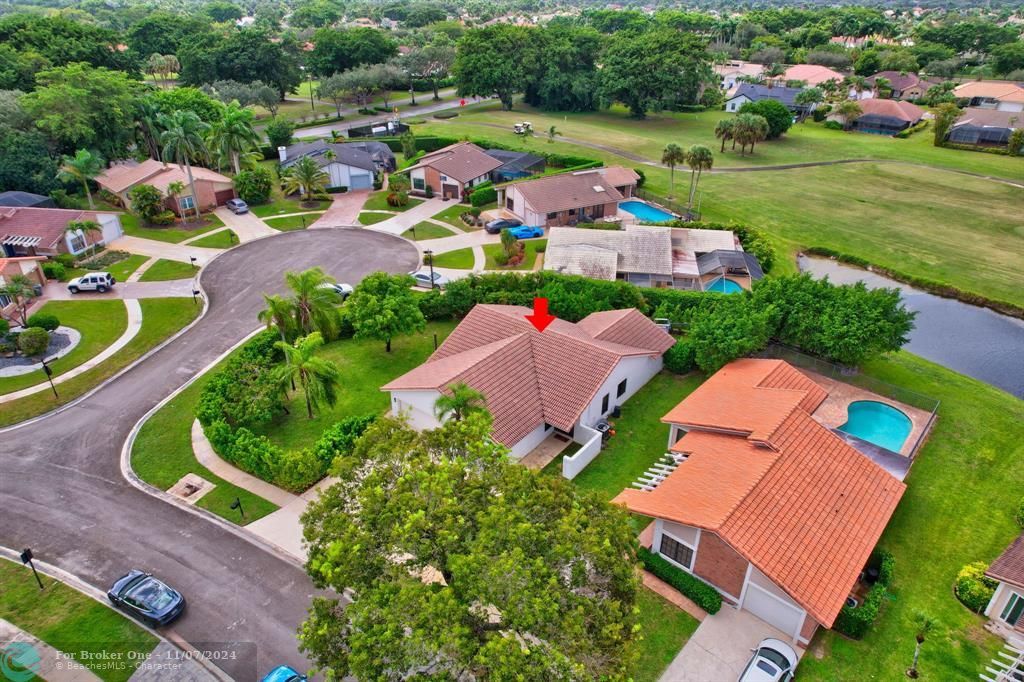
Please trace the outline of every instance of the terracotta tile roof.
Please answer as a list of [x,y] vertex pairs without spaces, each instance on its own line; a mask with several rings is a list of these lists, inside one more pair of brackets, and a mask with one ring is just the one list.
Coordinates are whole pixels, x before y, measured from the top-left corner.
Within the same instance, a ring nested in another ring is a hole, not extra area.
[[733,433],[691,430],[671,449],[689,455],[654,491],[625,490],[614,500],[632,511],[713,531],[779,586],[820,623],[831,626],[905,490],[905,485],[809,416],[825,397],[825,391],[789,364],[776,360],[739,360],[721,369],[663,419],[679,423],[672,415],[709,422],[705,426]]
[[[148,159],[140,163],[132,162],[123,162],[115,164],[96,177],[96,182],[102,187],[114,193],[119,193],[138,184],[149,184],[166,193],[166,189],[169,184],[176,181],[188,184],[188,175],[182,165],[161,162],[153,159]],[[231,179],[210,169],[198,166],[192,166],[193,178],[198,182],[202,181],[231,184]]]
[[[494,417],[493,438],[510,447],[544,421],[562,430],[570,430],[622,357],[661,354],[674,343],[673,339],[637,311],[613,311],[623,313],[615,319],[600,312],[594,321],[589,317],[576,324],[557,319],[541,334],[524,318],[532,312],[526,307],[482,304],[474,307],[427,362],[383,386],[381,390],[442,390],[454,383],[464,382],[484,394],[488,408]],[[621,341],[634,341],[642,346],[627,345]],[[589,329],[598,329],[596,337]]]
[[552,175],[513,183],[506,186],[510,192],[513,187],[520,192],[528,206],[537,213],[545,214],[621,201],[624,197],[606,180],[597,169]]
[[617,187],[635,185],[639,179],[639,175],[632,169],[621,166],[609,166],[595,169],[601,174],[610,185]]
[[95,212],[49,208],[15,207],[2,207],[0,211],[0,241],[9,237],[22,236],[39,238],[38,248],[52,248],[63,236],[68,223],[72,221],[85,220],[96,221],[98,216]]
[[1024,587],[1024,532],[1014,540],[1014,541],[990,566],[985,574],[997,580],[1013,584],[1020,587]]
[[932,85],[932,83],[922,78],[917,74],[913,73],[894,71],[881,71],[867,78],[867,82],[873,86],[878,78],[885,78],[890,82],[890,86],[893,90],[901,92],[911,87],[919,85],[926,89]]
[[[656,227],[630,226],[624,230],[604,230],[568,227],[553,227],[549,230],[547,250],[545,256],[545,269],[575,274],[590,276],[587,256],[590,252],[599,263],[605,263],[603,253],[612,252],[616,255],[615,269],[607,279],[614,279],[615,272],[672,275],[672,232],[668,229]],[[592,247],[593,251],[587,252],[577,248],[583,246]],[[567,253],[561,253],[566,248],[572,249]]]
[[863,115],[885,116],[914,124],[920,120],[925,111],[911,102],[887,99],[868,98],[858,101]]
[[460,142],[448,146],[425,155],[419,159],[416,165],[408,169],[429,166],[441,173],[463,183],[471,181],[500,167],[504,162],[490,156],[475,144],[468,142]]
[[1014,83],[994,81],[971,81],[958,86],[952,91],[957,98],[988,98],[1008,102],[1024,102],[1024,88]]
[[782,81],[789,81],[793,80],[806,82],[810,86],[816,86],[826,81],[834,79],[841,82],[845,76],[825,66],[806,64],[798,64],[788,68],[780,79]]

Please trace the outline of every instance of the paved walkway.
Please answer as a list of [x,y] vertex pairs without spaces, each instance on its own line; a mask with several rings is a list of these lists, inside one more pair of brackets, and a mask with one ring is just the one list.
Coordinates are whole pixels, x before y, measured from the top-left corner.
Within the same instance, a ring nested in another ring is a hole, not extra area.
[[160,259],[151,257],[144,262],[133,272],[129,275],[125,282],[138,282],[146,271],[156,263]]
[[194,420],[191,431],[192,447],[197,460],[201,464],[219,477],[233,484],[268,500],[281,507],[285,506],[296,500],[297,496],[247,473],[235,467],[218,456],[207,439],[202,427],[198,420]]
[[320,218],[310,225],[310,229],[355,226],[359,225],[357,218],[370,194],[370,190],[357,190],[339,194],[332,195],[332,204]]
[[[109,249],[126,251],[131,253],[144,255],[154,258],[162,258],[189,263],[189,257],[196,257],[198,265],[203,265],[222,252],[221,249],[191,246],[183,243],[177,244],[130,236],[122,236],[109,244]],[[203,238],[210,233],[203,233]]]
[[396,235],[400,235],[414,225],[427,219],[449,207],[451,203],[436,197],[431,199],[426,199],[419,204],[388,219],[367,227],[378,231]]
[[[226,228],[233,230],[238,237],[240,244],[262,237],[278,233],[252,213],[236,214],[224,207],[220,207],[215,210],[215,214],[224,222]],[[206,233],[199,238],[205,237],[217,231]],[[195,239],[184,242],[185,244]]]
[[[142,311],[138,300],[128,299],[124,301],[127,309],[127,326],[125,331],[116,341],[101,352],[80,365],[58,376],[53,378],[53,384],[59,385],[99,365],[124,347],[138,334],[142,325]],[[0,403],[7,402],[40,392],[52,390],[48,382],[44,382],[33,386],[0,396]]]
[[46,300],[69,300],[130,299],[180,297],[192,297],[193,278],[173,280],[147,282],[129,281],[117,283],[113,288],[104,293],[94,292],[81,292],[77,294],[72,294],[64,283],[50,281],[44,286],[42,298]]
[[5,663],[11,660],[34,672],[37,677],[49,682],[91,682],[101,679],[88,669],[69,669],[67,660],[64,654],[4,619],[0,618],[0,647]]

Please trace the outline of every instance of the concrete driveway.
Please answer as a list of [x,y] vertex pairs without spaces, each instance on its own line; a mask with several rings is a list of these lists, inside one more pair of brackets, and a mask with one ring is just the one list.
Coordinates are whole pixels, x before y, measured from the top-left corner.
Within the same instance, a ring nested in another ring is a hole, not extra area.
[[[790,643],[790,638],[747,611],[738,610],[724,603],[718,614],[707,616],[660,678],[660,682],[731,682],[738,679],[758,643],[765,638],[772,637]],[[793,647],[799,658],[805,650]]]
[[43,290],[43,299],[48,300],[88,300],[111,299],[129,299],[179,297],[191,297],[194,284],[194,278],[148,282],[117,282],[113,288],[103,293],[89,291],[73,294],[67,289],[67,284],[62,282],[48,281]]

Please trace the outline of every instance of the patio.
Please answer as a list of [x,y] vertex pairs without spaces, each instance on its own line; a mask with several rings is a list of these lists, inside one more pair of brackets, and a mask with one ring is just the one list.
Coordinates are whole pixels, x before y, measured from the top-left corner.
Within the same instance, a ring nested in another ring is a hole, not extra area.
[[543,469],[565,451],[571,445],[575,444],[570,436],[554,430],[548,437],[518,462],[530,470],[539,471]]

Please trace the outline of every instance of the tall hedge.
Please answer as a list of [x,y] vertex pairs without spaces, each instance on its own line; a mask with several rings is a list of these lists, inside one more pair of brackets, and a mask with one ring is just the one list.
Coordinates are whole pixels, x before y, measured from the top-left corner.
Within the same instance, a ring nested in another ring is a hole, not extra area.
[[876,582],[869,591],[862,603],[855,607],[847,605],[843,606],[833,625],[833,629],[855,639],[861,639],[865,636],[877,617],[894,578],[895,560],[892,554],[885,550],[876,550],[869,560],[869,565],[878,569],[878,577]]
[[642,546],[638,551],[638,555],[647,570],[665,582],[693,601],[701,608],[713,615],[721,609],[722,599],[720,594],[715,588],[691,574],[676,567],[662,557]]

